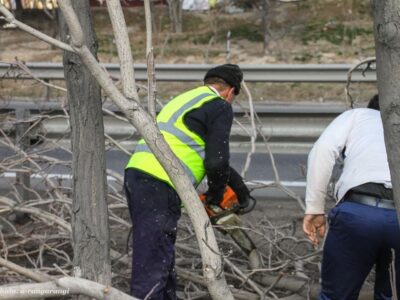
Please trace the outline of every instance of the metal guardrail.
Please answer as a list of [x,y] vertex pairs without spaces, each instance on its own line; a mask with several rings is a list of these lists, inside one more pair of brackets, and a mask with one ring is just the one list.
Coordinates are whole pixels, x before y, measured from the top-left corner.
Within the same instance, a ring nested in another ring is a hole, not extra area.
[[[268,138],[270,146],[274,152],[287,153],[303,153],[308,152],[312,145],[332,119],[342,112],[347,108],[343,105],[301,104],[276,105],[261,103],[255,103],[255,109],[261,121],[261,127],[262,134]],[[31,118],[36,116],[41,112],[45,112],[54,115],[62,114],[60,102],[18,101],[0,101],[0,114],[8,113],[12,113],[23,110],[29,111]],[[235,118],[242,124],[239,126],[234,123],[231,132],[231,143],[232,151],[237,152],[247,152],[250,147],[248,132],[252,131],[248,117],[244,117],[244,111],[242,107],[234,106]],[[134,127],[130,124],[106,115],[104,116],[105,132],[114,138],[119,139],[128,138],[123,144],[132,151],[139,137],[138,136]],[[39,131],[47,134],[49,138],[55,138],[59,139],[65,136],[69,138],[69,134],[70,127],[66,118],[50,118],[44,121]],[[257,151],[264,151],[265,149],[260,135],[256,145]],[[12,134],[13,128],[6,122],[0,124],[0,126]],[[112,104],[107,106],[107,108],[119,114],[118,109]]]
[[[240,65],[245,75],[245,80],[249,82],[296,82],[343,83],[347,81],[347,72],[353,66],[349,64],[266,64],[262,65],[248,64],[242,64]],[[155,66],[156,72],[156,79],[159,81],[201,81],[209,68],[214,65],[202,64],[158,64]],[[61,63],[51,63],[45,62],[41,63],[35,62],[26,64],[34,76],[44,80],[64,80],[64,71]],[[30,77],[15,69],[11,70],[9,64],[4,63],[0,63],[0,79],[25,79]],[[363,75],[361,68],[355,70],[352,76],[352,81],[357,82],[376,82],[376,74],[375,70],[370,70]],[[137,80],[147,80],[147,68],[145,64],[135,64],[135,76]],[[120,77],[120,69],[118,64],[102,64],[113,77]]]
[[[311,146],[331,120],[347,108],[342,104],[278,104],[255,103],[255,109],[262,123],[257,125],[268,138],[269,148],[276,153],[289,153],[299,155],[303,155],[309,152]],[[54,117],[63,114],[60,101],[38,101],[14,100],[0,101],[0,127],[8,133],[22,149],[25,142],[29,145],[32,138],[36,140],[37,134],[41,135],[45,134],[49,139],[54,139],[65,148],[70,148],[70,128],[67,117]],[[236,157],[247,154],[251,150],[250,138],[245,130],[250,131],[249,119],[244,116],[245,108],[234,106],[235,118],[241,122],[242,126],[234,125],[231,132],[231,139],[230,144],[232,153],[240,153]],[[126,139],[119,143],[132,153],[139,137],[134,127],[130,124],[109,116],[104,115],[105,133],[116,139]],[[46,189],[40,174],[30,175],[26,173],[12,172],[5,172],[0,179],[0,188],[9,189],[9,183],[1,178],[18,178],[19,182],[25,182],[25,186],[34,186],[36,190]],[[257,190],[252,193],[260,199],[289,199],[287,194],[275,188]],[[58,168],[51,171],[46,177],[53,177],[58,178],[60,183],[69,186],[72,176],[69,171]],[[281,183],[288,187],[303,197],[305,192],[305,181],[282,181]],[[34,131],[29,135],[25,132],[29,125],[29,120],[35,119],[41,113],[51,116],[50,118],[45,118],[39,127],[35,127]],[[267,153],[267,149],[263,143],[263,140],[260,135],[256,142],[256,153]],[[2,118],[3,115],[14,114],[19,123],[11,123],[9,118]],[[119,114],[118,110],[114,105],[106,103],[105,107]],[[0,147],[0,153],[5,153],[4,147]],[[112,180],[108,179],[109,185],[113,184]],[[271,183],[263,179],[263,183]],[[65,155],[59,153],[51,155]],[[26,195],[24,199],[30,199]]]
[[[335,103],[331,104],[327,103],[320,103],[316,104],[312,103],[307,103],[297,104],[300,102],[280,103],[276,103],[254,102],[254,109],[259,115],[262,114],[294,115],[299,114],[312,116],[323,115],[337,115],[348,108],[342,103]],[[0,100],[0,112],[6,112],[18,109],[25,109],[35,111],[52,110],[60,112],[61,110],[61,99],[52,99],[44,101],[43,98],[34,99],[26,97],[15,97],[8,99]],[[120,112],[119,108],[111,102],[103,102],[103,107],[114,112]],[[233,108],[235,114],[240,114],[249,111],[244,106],[240,106],[234,103]]]

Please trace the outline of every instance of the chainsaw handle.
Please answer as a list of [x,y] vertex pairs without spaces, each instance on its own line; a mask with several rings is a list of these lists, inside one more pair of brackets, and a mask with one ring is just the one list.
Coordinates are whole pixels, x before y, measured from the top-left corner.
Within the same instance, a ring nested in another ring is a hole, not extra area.
[[255,198],[250,195],[248,196],[249,198],[249,204],[248,206],[244,208],[240,208],[237,213],[238,214],[243,215],[241,214],[246,214],[250,212],[254,209],[255,206],[257,201],[256,200]]

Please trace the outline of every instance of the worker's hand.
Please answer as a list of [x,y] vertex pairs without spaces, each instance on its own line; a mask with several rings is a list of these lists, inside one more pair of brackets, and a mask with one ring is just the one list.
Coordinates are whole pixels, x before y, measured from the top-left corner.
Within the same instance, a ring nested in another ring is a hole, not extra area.
[[326,219],[324,214],[314,215],[310,214],[306,214],[304,217],[303,222],[303,230],[312,243],[316,246],[319,244],[319,240],[324,237],[326,230]]
[[233,189],[236,194],[241,209],[244,209],[251,205],[251,197],[250,192],[244,183],[243,184],[243,185],[236,186]]
[[253,210],[256,204],[256,200],[248,193],[247,194],[239,198],[238,196],[239,205],[239,209],[238,213],[240,214],[244,214],[248,213]]
[[215,195],[208,192],[206,194],[206,198],[205,203],[208,205],[212,205],[219,206],[220,203],[223,197],[220,195]]

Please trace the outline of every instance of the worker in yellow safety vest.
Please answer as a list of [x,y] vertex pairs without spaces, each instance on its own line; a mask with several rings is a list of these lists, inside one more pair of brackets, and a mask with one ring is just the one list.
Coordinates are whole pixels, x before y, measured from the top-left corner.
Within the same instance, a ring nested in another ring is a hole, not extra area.
[[[240,175],[229,164],[229,137],[233,119],[232,101],[240,92],[243,73],[237,65],[227,64],[209,69],[204,78],[204,85],[180,94],[164,106],[157,117],[157,124],[166,141],[180,161],[195,187],[207,176],[208,190],[206,194],[206,203],[218,205],[222,198],[227,184],[237,193],[241,209],[246,209],[250,202],[250,194]],[[175,242],[181,202],[169,177],[143,140],[140,140],[126,167],[124,185],[133,226],[132,235],[133,248],[131,286],[131,295],[141,299],[176,299],[176,277],[174,269]]]

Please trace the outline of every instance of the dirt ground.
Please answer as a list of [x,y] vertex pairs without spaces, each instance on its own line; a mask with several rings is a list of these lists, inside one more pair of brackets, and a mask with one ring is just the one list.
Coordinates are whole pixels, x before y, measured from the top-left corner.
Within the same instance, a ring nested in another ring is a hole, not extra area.
[[[241,64],[318,63],[355,63],[367,57],[374,56],[374,47],[372,29],[372,20],[364,3],[360,0],[322,1],[318,0],[312,5],[302,1],[296,4],[273,5],[268,16],[270,21],[270,33],[268,47],[263,51],[260,12],[256,10],[233,14],[226,13],[223,8],[209,12],[183,12],[183,34],[171,33],[167,7],[158,5],[153,15],[153,44],[156,63],[179,63],[183,64],[208,63],[216,64],[228,62],[226,33],[231,32],[229,62]],[[262,101],[287,101],[336,102],[345,100],[344,84],[258,83],[248,85],[254,99]],[[62,62],[62,52],[17,29],[0,29],[0,61],[10,62],[16,59],[29,62],[37,61]],[[102,63],[118,63],[110,22],[106,10],[97,8],[93,12],[93,18],[99,45],[98,56]],[[133,57],[136,63],[145,63],[145,24],[143,8],[131,8],[124,11],[131,43]],[[26,81],[22,86],[19,82],[0,80],[0,94],[3,99],[13,97],[43,97],[45,90],[38,84]],[[57,36],[57,25],[42,14],[25,12],[20,18],[33,27],[53,36]],[[157,87],[160,99],[165,100],[192,85],[187,84],[159,82]],[[354,97],[360,101],[366,101],[376,89],[375,84],[354,84]],[[51,97],[64,97],[62,92],[52,91]],[[62,86],[64,82],[57,82]]]

